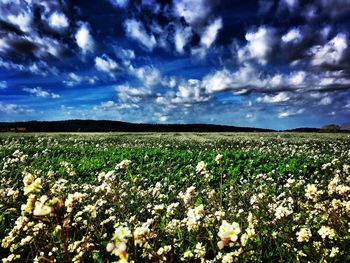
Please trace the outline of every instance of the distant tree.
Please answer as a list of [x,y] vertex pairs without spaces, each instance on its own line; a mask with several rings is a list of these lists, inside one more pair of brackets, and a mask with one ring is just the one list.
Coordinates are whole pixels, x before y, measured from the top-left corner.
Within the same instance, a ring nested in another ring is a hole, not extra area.
[[333,124],[327,124],[329,125],[324,125],[321,129],[322,132],[336,132],[340,131],[341,127],[339,125]]

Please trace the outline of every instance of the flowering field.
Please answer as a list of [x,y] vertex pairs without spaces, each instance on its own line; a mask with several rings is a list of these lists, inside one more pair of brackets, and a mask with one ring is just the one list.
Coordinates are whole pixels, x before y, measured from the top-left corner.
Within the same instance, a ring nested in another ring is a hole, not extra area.
[[297,261],[314,262],[344,262],[350,260],[350,140],[349,135],[271,133],[267,134],[156,134],[107,134],[38,134],[34,135],[4,134],[0,136],[0,253],[3,262],[234,262],[293,262]]

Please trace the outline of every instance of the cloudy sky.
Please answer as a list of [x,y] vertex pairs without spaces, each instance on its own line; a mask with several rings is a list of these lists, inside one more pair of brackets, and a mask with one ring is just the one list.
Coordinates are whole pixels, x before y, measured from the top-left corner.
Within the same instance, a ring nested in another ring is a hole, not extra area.
[[137,0],[83,0],[79,1],[59,0],[0,0],[0,121],[83,119],[106,119],[150,123],[209,123],[281,129],[299,127],[317,127],[329,123],[341,124],[350,120],[350,0],[317,0],[311,1],[289,0],[221,0]]

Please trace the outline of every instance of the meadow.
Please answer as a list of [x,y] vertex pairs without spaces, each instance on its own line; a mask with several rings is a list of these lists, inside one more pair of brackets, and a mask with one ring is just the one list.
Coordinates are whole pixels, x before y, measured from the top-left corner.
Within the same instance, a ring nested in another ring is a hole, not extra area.
[[2,133],[0,137],[0,253],[3,262],[298,262],[350,262],[350,134],[260,133],[122,133],[20,134]]

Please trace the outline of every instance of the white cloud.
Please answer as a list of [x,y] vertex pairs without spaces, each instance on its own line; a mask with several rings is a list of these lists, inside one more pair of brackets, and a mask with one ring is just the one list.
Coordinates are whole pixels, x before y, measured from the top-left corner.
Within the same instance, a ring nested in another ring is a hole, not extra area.
[[257,98],[257,102],[270,104],[277,103],[285,102],[289,100],[290,98],[286,92],[281,92],[273,96],[270,96],[266,95],[262,97]]
[[101,106],[107,108],[111,108],[115,106],[117,104],[113,101],[106,101],[108,102],[103,102],[102,101]]
[[[236,95],[240,95],[244,94],[248,92],[250,88],[267,88],[272,85],[269,83],[270,79],[267,75],[265,78],[260,78],[260,74],[255,67],[250,64],[245,63],[237,71],[231,72],[226,69],[220,70],[209,74],[203,78],[203,85],[206,89],[208,93],[217,92],[227,90],[233,90]],[[279,77],[276,77],[273,81],[276,86]]]
[[297,28],[293,28],[284,35],[283,34],[282,38],[281,38],[283,42],[288,43],[290,42],[295,44],[300,42],[302,39],[302,35],[299,29]]
[[153,34],[148,34],[145,29],[142,23],[134,19],[127,19],[124,24],[127,35],[132,38],[138,41],[149,50],[153,50],[157,43],[155,38]]
[[318,66],[326,64],[331,65],[336,65],[342,60],[346,50],[348,46],[347,43],[347,38],[345,34],[339,33],[333,39],[328,42],[323,46],[316,46],[312,47],[310,51],[313,56],[311,62],[312,65]]
[[204,77],[203,81],[203,85],[206,89],[208,93],[211,93],[225,90],[229,88],[232,84],[232,80],[233,78],[231,74],[228,70],[224,69],[220,71],[217,71]]
[[30,12],[26,12],[22,11],[16,15],[12,14],[8,15],[7,18],[8,22],[9,22],[19,27],[19,29],[23,31],[24,32],[30,32],[31,30],[31,25],[33,17],[32,13]]
[[122,110],[129,109],[138,108],[140,107],[136,104],[132,103],[117,103],[113,101],[107,101],[105,102],[101,102],[100,106],[96,106],[92,109],[99,111],[100,110],[104,111],[113,110]]
[[68,79],[63,81],[64,84],[70,87],[76,86],[85,82],[91,84],[91,85],[96,83],[98,80],[99,79],[95,76],[80,76],[73,72],[72,72],[68,74],[67,78]]
[[281,1],[283,5],[284,5],[291,11],[295,10],[295,9],[298,5],[298,0],[283,0]]
[[27,92],[34,95],[38,97],[50,97],[54,99],[60,98],[60,96],[61,95],[57,94],[47,91],[44,90],[40,87],[36,87],[34,88],[23,88],[23,91]]
[[56,30],[61,30],[66,28],[69,26],[69,22],[67,16],[66,18],[65,14],[57,12],[54,12],[50,17],[48,21],[50,26],[51,27]]
[[171,99],[171,102],[177,104],[191,103],[202,102],[209,100],[209,96],[205,94],[204,89],[202,86],[201,81],[196,79],[190,79],[178,86],[178,92],[176,92],[175,97]]
[[132,74],[136,76],[144,85],[149,86],[153,86],[158,84],[162,82],[162,77],[160,72],[157,68],[149,66],[139,67],[141,68],[135,68],[132,66],[130,66],[129,69],[131,73]]
[[193,25],[200,23],[207,17],[210,12],[210,7],[209,3],[205,0],[177,0],[179,1],[174,1],[174,14],[180,17],[183,17],[188,24]]
[[326,105],[330,105],[332,102],[332,98],[328,96],[327,96],[323,98],[322,98],[319,103],[319,105],[326,106]]
[[208,49],[216,39],[217,35],[219,31],[222,27],[223,25],[222,20],[223,19],[219,18],[215,20],[205,29],[205,30],[201,37],[201,39],[200,41],[202,46],[203,46]]
[[117,90],[119,100],[125,103],[131,104],[135,104],[139,103],[142,99],[150,95],[151,91],[150,90],[143,87],[134,87],[130,86],[127,84],[123,85],[119,85],[115,87],[116,92]]
[[96,57],[95,60],[95,65],[98,70],[105,72],[112,76],[114,76],[115,72],[119,67],[117,63],[106,55],[101,56],[103,57]]
[[129,1],[127,0],[109,0],[110,3],[115,6],[120,8],[124,8],[127,7]]
[[177,84],[177,82],[176,78],[172,76],[173,77],[166,77],[162,78],[162,80],[161,84],[164,86],[171,88],[175,88]]
[[9,114],[15,113],[13,114],[25,114],[32,113],[35,111],[32,109],[28,108],[28,107],[15,104],[8,104],[0,102],[0,112],[3,112]]
[[72,72],[68,74],[68,80],[63,81],[64,84],[71,87],[78,85],[83,81],[83,78],[76,74]]
[[75,35],[75,39],[78,46],[82,49],[83,53],[92,52],[94,49],[94,41],[89,29],[89,27],[87,23],[80,23],[80,26]]
[[289,84],[295,86],[299,86],[303,84],[305,80],[306,76],[306,73],[303,71],[297,71],[299,72],[295,72],[290,75],[289,80]]
[[38,46],[41,47],[34,52],[37,57],[43,57],[49,55],[55,56],[56,57],[60,57],[64,45],[55,39],[45,36],[41,37],[36,35],[35,36],[29,37],[27,38]]
[[6,81],[0,81],[0,89],[6,89],[8,86]]
[[244,36],[248,42],[246,46],[242,49],[238,50],[238,59],[240,63],[248,59],[255,59],[261,64],[265,65],[267,63],[268,55],[272,52],[275,41],[275,30],[271,28],[265,26],[261,26],[257,31],[253,32],[249,32]]
[[273,87],[277,87],[281,86],[284,82],[284,80],[283,75],[279,74],[277,74],[275,75],[271,78],[269,82],[272,88]]
[[42,61],[32,63],[27,65],[19,64],[9,61],[4,61],[0,56],[0,67],[4,68],[8,70],[16,70],[26,72],[30,72],[34,74],[39,75],[46,76],[49,72],[53,74],[57,74],[57,69],[54,67],[49,67],[49,66],[46,62]]
[[168,119],[168,117],[166,116],[160,116],[159,119],[160,122],[166,122]]
[[125,66],[129,66],[131,62],[131,61],[135,59],[135,52],[133,50],[129,49],[124,49],[116,47],[114,47],[115,52],[116,56],[122,60],[122,62]]
[[192,35],[192,32],[190,27],[184,27],[186,28],[178,27],[177,26],[175,33],[174,40],[176,51],[181,54],[185,53],[184,52],[184,48],[190,39]]
[[301,114],[305,111],[304,109],[301,109],[297,110],[291,110],[283,111],[278,113],[278,118],[284,118],[296,115]]

